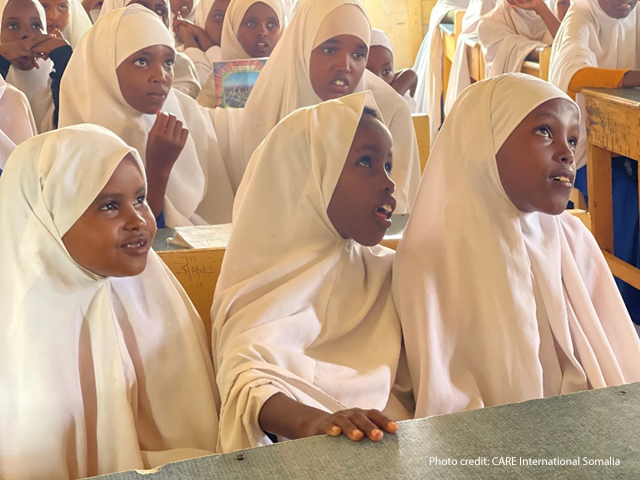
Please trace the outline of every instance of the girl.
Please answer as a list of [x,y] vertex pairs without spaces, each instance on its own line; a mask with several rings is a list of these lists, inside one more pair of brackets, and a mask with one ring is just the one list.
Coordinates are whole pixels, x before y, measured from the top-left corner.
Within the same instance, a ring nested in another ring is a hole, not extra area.
[[131,469],[150,468],[174,460],[203,455],[214,451],[217,431],[217,396],[203,324],[177,281],[150,248],[155,232],[154,219],[146,203],[145,173],[138,153],[104,128],[84,124],[41,135],[22,143],[9,158],[0,186],[0,247],[4,253],[0,259],[0,300],[3,312],[0,321],[0,381],[2,388],[0,419],[4,434],[0,436],[0,477],[15,479],[40,478],[73,479]]
[[543,0],[499,0],[495,8],[481,19],[478,26],[478,38],[482,44],[485,61],[486,75],[488,77],[510,72],[519,72],[525,59],[539,61],[537,49],[551,44],[561,23]]
[[37,134],[37,131],[31,110],[27,98],[23,93],[11,86],[6,84],[0,76],[0,112],[3,112],[0,116],[0,175],[1,175],[7,159],[17,145]]
[[370,23],[360,3],[355,0],[306,0],[297,4],[296,12],[271,56],[257,82],[246,104],[243,135],[245,166],[255,149],[277,123],[285,116],[296,109],[346,95],[358,91],[371,90],[381,111],[382,116],[392,133],[394,144],[394,153],[397,159],[394,171],[394,180],[397,186],[398,213],[408,213],[420,179],[418,150],[409,109],[405,101],[386,83],[365,68],[370,41]]
[[39,2],[32,0],[0,0],[0,75],[9,83],[24,93],[29,101],[37,127],[41,131],[51,130],[57,126],[58,116],[58,102],[60,81],[73,50],[64,39],[46,34],[46,20],[44,11]]
[[[573,3],[560,29],[553,48],[550,67],[550,81],[575,99],[584,111],[584,100],[579,93],[582,88],[589,87],[611,88],[640,86],[640,10],[636,9],[637,0],[620,3],[612,0],[581,0]],[[638,240],[638,185],[637,162],[621,157],[612,158],[614,221],[614,248],[616,256],[636,266],[640,266],[640,248]],[[640,292],[623,281],[617,281],[634,322],[640,323]],[[586,140],[579,143],[577,161],[579,170],[576,185],[588,201],[586,168],[579,168],[586,164]],[[586,139],[586,124],[584,118],[581,124],[581,136]]]
[[[174,79],[173,88],[195,99],[201,90],[201,86],[195,66],[188,56],[180,52],[176,52],[173,70],[174,70]],[[169,29],[171,24],[171,13],[168,0],[105,0],[103,7],[101,9],[101,16],[116,9],[123,8],[129,5],[139,4],[147,8],[157,14],[161,19],[164,25]]]
[[[393,161],[391,136],[376,111],[364,108],[374,100],[364,92],[296,111],[281,121],[253,155],[234,207],[234,225],[216,291],[212,311],[216,372],[222,398],[219,447],[223,452],[272,443],[269,434],[288,439],[324,434],[336,436],[344,433],[350,440],[381,440],[384,431],[394,433],[398,427],[392,420],[409,419],[413,407],[409,391],[393,387],[401,356],[401,331],[390,291],[392,251],[378,245],[388,227],[395,206],[393,182],[389,176]],[[355,345],[367,345],[373,354],[361,353]]]
[[233,196],[226,171],[222,162],[213,126],[206,112],[192,99],[172,89],[172,64],[175,54],[172,35],[151,11],[138,4],[103,15],[82,40],[70,63],[61,91],[61,126],[83,123],[93,123],[107,127],[137,149],[146,162],[149,185],[149,203],[160,225],[173,226],[208,223],[226,223],[230,221]]
[[67,40],[74,49],[80,39],[92,25],[91,20],[79,0],[39,0],[45,10],[47,25],[47,32]]
[[366,68],[377,76],[382,79],[394,88],[398,94],[402,95],[410,106],[412,112],[416,112],[416,103],[412,95],[415,94],[415,90],[417,82],[417,75],[412,69],[406,69],[396,72],[394,68],[394,56],[392,44],[385,32],[379,29],[372,28],[371,43]]
[[175,19],[177,17],[192,21],[195,17],[195,13],[197,5],[199,4],[199,0],[170,0],[171,11]]
[[569,97],[549,83],[524,74],[507,74],[482,81],[465,90],[446,119],[431,154],[411,218],[397,252],[393,271],[394,295],[402,323],[412,381],[416,397],[416,417],[443,414],[640,381],[640,342],[597,243],[580,221],[564,211],[575,177],[574,155],[579,133],[579,109]]

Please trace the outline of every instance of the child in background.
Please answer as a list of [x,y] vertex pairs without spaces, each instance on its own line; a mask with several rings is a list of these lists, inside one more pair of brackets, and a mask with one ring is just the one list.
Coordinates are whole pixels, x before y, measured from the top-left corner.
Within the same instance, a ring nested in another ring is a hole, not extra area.
[[[374,106],[371,94],[364,92],[296,111],[281,121],[254,153],[234,206],[234,223],[212,307],[214,358],[222,402],[218,447],[224,452],[271,443],[270,434],[282,440],[325,434],[336,436],[344,434],[353,442],[367,437],[375,442],[398,429],[396,421],[412,417],[413,404],[404,366],[400,326],[390,293],[393,251],[378,245],[391,223],[390,218],[395,207],[394,184],[390,177],[393,161],[391,133],[380,120],[380,113],[364,105]],[[368,355],[354,345],[364,346],[375,354]]]
[[203,323],[178,282],[151,248],[156,226],[146,200],[145,174],[139,154],[106,129],[89,124],[53,131],[23,142],[9,158],[0,185],[0,248],[4,253],[0,259],[0,301],[3,310],[0,319],[0,423],[5,434],[0,435],[0,477],[14,479],[40,478],[73,479],[126,470],[152,468],[168,462],[213,453],[217,431],[217,392]]
[[371,43],[367,60],[367,69],[386,82],[407,101],[412,112],[417,112],[417,106],[413,97],[417,84],[418,78],[415,72],[410,69],[404,69],[399,71],[395,71],[394,64],[394,56],[392,44],[385,32],[379,29],[372,28]]
[[227,223],[231,221],[233,195],[212,124],[207,112],[191,98],[172,89],[172,65],[175,54],[172,34],[150,10],[138,4],[103,15],[83,38],[70,62],[61,90],[61,126],[90,123],[107,127],[140,152],[145,161],[149,190],[149,204],[160,225],[174,226],[209,223]]
[[47,32],[56,36],[67,40],[73,49],[80,39],[92,25],[91,20],[79,0],[39,0],[45,11],[47,23]]
[[182,18],[191,21],[195,18],[195,14],[196,8],[199,3],[199,0],[170,0],[170,7],[174,18]]
[[64,39],[46,33],[46,20],[45,13],[40,3],[34,0],[0,0],[0,75],[9,83],[24,93],[28,99],[38,130],[45,131],[56,128],[58,120],[58,104],[60,81],[73,50]]
[[416,417],[438,415],[640,381],[640,342],[604,257],[593,236],[581,221],[564,211],[575,180],[575,154],[579,133],[579,108],[565,93],[548,83],[526,74],[505,74],[474,84],[462,93],[444,123],[428,161],[416,202],[394,262],[393,291],[401,321],[416,401]]
[[[606,88],[628,88],[640,86],[640,10],[636,8],[637,0],[626,1],[622,3],[612,0],[582,0],[573,4],[561,26],[555,41],[550,63],[550,82],[576,99],[583,113],[581,125],[581,139],[577,153],[578,175],[575,184],[588,202],[587,180],[586,163],[586,111],[583,97],[579,93],[585,87]],[[612,160],[614,244],[615,255],[630,264],[640,267],[640,244],[638,239],[639,223],[637,162],[616,155]],[[640,291],[617,279],[618,284],[634,322],[640,325]]]
[[82,0],[82,5],[87,14],[90,18],[92,23],[95,23],[99,17],[100,11],[103,4],[103,0]]
[[4,80],[0,76],[0,112],[3,112],[0,116],[0,176],[5,166],[6,161],[17,145],[30,138],[37,135],[37,131],[31,110],[27,99],[25,95],[14,87],[6,84]]
[[504,73],[519,72],[525,60],[539,61],[538,48],[551,45],[560,25],[559,21],[544,0],[499,0],[495,8],[481,19],[478,26],[478,38],[482,44],[487,78]]

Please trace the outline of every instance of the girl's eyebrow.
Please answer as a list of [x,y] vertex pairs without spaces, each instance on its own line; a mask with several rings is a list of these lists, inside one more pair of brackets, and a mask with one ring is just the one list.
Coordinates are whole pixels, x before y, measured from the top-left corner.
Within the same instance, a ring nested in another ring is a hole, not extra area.
[[94,202],[95,203],[101,203],[107,200],[120,200],[124,197],[122,193],[112,192],[101,192],[96,198]]

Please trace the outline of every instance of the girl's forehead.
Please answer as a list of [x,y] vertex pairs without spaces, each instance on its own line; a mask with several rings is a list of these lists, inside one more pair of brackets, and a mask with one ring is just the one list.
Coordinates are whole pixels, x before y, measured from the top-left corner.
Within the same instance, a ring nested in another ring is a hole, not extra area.
[[9,0],[5,7],[2,18],[17,17],[17,16],[24,17],[28,16],[40,18],[39,12],[33,0]]

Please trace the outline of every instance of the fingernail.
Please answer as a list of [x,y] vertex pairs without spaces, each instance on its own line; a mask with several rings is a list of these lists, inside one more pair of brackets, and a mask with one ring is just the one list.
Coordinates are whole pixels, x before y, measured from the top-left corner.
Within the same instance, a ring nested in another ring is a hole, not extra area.
[[381,430],[377,429],[373,429],[372,431],[372,435],[376,437],[382,436],[383,434]]
[[341,429],[337,426],[333,426],[331,429],[331,433],[336,435],[340,433],[341,431]]

